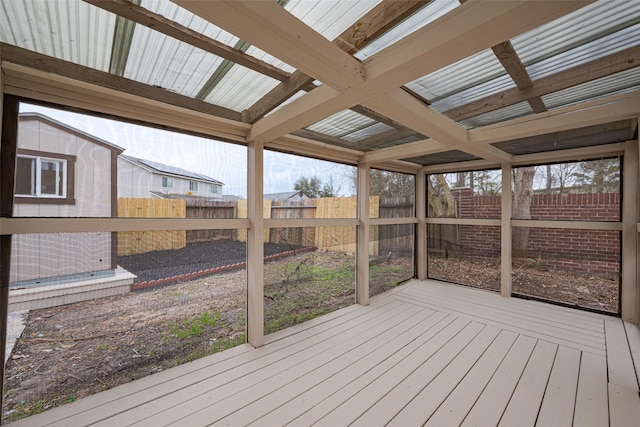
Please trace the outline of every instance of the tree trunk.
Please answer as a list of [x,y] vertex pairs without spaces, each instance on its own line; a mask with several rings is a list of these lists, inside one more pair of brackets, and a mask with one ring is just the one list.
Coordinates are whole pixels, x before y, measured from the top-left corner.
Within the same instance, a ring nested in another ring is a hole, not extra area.
[[[512,203],[512,218],[517,219],[531,219],[531,202],[533,194],[533,182],[535,174],[535,167],[523,167],[515,169],[513,176],[514,184],[514,189]],[[527,245],[529,232],[529,228],[521,227],[517,227],[513,229],[513,238],[512,242],[513,256],[516,258],[526,258],[527,254]]]
[[[431,179],[427,179],[428,191],[428,201],[431,217],[455,217],[455,201],[450,188],[446,181],[445,177],[441,174],[433,175],[442,190],[441,192],[436,192]],[[440,225],[441,231],[441,246],[437,249],[442,249],[446,251],[447,256],[459,257],[459,246],[457,229],[457,225]]]

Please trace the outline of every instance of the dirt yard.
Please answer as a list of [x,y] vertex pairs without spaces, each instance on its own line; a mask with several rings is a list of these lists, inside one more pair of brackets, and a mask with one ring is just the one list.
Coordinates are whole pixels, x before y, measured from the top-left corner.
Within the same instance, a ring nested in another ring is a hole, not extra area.
[[[533,297],[558,302],[566,305],[597,310],[614,314],[618,313],[619,301],[619,282],[617,277],[598,275],[581,275],[560,270],[551,270],[542,265],[524,262],[515,264],[513,268],[512,288],[514,294]],[[489,290],[500,291],[500,271],[499,260],[483,259],[452,259],[432,258],[429,263],[429,277]]]
[[[9,421],[25,417],[222,350],[245,342],[245,316],[246,270],[240,270],[117,296],[29,312],[25,330],[14,348],[6,368],[3,419]],[[270,333],[354,303],[355,256],[314,250],[267,263],[265,269],[265,332]],[[371,266],[372,295],[379,293],[412,276],[411,259],[375,259]],[[139,270],[150,270],[143,275],[144,281],[155,278],[149,265],[164,265],[162,253],[150,253],[146,260],[129,258],[127,264],[139,263]],[[208,263],[192,257],[192,269],[200,269]]]

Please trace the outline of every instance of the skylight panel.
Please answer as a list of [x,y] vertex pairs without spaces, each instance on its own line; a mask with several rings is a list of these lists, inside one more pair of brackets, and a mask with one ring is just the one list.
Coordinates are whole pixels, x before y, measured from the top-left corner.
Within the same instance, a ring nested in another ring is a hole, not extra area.
[[640,24],[636,24],[621,30],[572,49],[530,65],[526,68],[533,81],[580,65],[640,44]]
[[356,142],[379,135],[394,129],[394,128],[383,123],[376,122],[370,126],[364,128],[346,135],[343,135],[342,138],[348,141]]
[[201,50],[190,45],[143,26],[136,26],[131,46],[131,53],[128,59],[124,77],[154,86],[158,86],[193,98],[204,85],[213,71],[222,63],[222,58]]
[[559,108],[608,96],[640,89],[640,68],[634,68],[609,76],[605,77],[544,96],[542,98],[548,108],[551,109]]
[[307,127],[306,129],[335,137],[340,137],[351,134],[357,131],[370,126],[377,121],[350,110],[344,110]]
[[205,101],[234,110],[239,112],[251,106],[279,84],[279,81],[263,75],[247,68],[235,65],[222,79],[215,87],[211,93],[206,97]]
[[514,47],[525,65],[529,65],[582,45],[640,22],[640,2],[636,1],[614,0],[601,0],[516,37],[511,40]]
[[506,74],[506,72],[491,50],[487,49],[416,80],[406,86],[423,97],[432,102],[484,83]]
[[479,115],[459,122],[459,124],[468,129],[484,126],[512,119],[532,114],[534,113],[528,102],[523,102]]
[[488,96],[517,87],[508,74],[505,74],[496,78],[440,99],[432,103],[431,107],[441,112],[447,111],[460,106],[465,105]]
[[358,59],[363,60],[389,46],[408,35],[432,22],[461,5],[458,0],[433,0],[424,7],[369,44],[354,55]]
[[291,0],[285,5],[285,9],[326,38],[330,41],[332,41],[365,14],[376,6],[381,0],[324,0],[320,1],[298,0]]
[[81,1],[3,0],[0,4],[0,41],[74,63],[103,71],[108,71],[116,21],[115,15]]

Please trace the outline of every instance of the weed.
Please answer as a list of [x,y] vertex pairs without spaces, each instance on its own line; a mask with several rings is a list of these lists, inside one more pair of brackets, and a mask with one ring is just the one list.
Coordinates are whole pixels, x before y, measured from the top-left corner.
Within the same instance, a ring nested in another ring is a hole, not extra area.
[[175,324],[171,326],[171,333],[180,340],[200,337],[204,332],[206,327],[215,327],[221,318],[221,314],[217,311],[212,314],[206,311],[200,315],[183,320],[180,324]]

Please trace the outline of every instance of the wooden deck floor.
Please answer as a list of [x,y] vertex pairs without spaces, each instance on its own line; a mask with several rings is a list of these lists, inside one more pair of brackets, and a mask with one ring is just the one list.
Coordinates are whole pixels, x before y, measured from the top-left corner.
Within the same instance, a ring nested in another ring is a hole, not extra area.
[[355,305],[266,337],[267,345],[256,350],[247,344],[110,390],[10,425],[103,426],[219,425],[294,426],[386,425],[471,426],[570,426],[640,426],[640,403],[637,369],[640,365],[640,329],[615,318],[513,298],[507,299],[488,292],[431,281],[414,281],[373,299],[369,307]]

